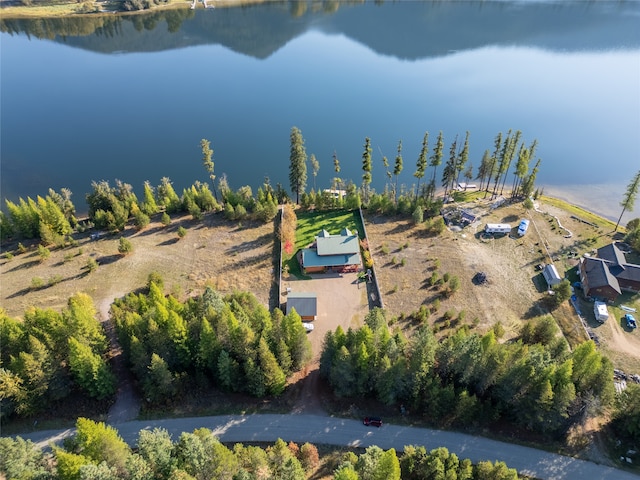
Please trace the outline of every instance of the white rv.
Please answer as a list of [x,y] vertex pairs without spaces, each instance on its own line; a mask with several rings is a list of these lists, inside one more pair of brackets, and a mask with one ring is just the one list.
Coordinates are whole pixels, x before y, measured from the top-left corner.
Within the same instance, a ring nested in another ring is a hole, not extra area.
[[511,225],[507,224],[487,224],[485,227],[485,233],[510,233],[511,229],[512,229]]
[[603,323],[607,320],[609,316],[607,307],[605,303],[596,301],[594,304],[594,312],[596,320],[597,320],[601,323]]

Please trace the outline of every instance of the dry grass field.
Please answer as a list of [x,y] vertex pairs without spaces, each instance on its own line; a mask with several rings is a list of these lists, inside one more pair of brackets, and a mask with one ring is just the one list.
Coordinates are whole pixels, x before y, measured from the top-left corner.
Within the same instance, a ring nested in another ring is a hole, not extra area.
[[[50,258],[41,262],[37,252],[33,247],[26,253],[18,254],[8,261],[5,257],[0,264],[1,305],[10,317],[20,317],[29,306],[62,310],[70,296],[77,292],[84,292],[92,296],[97,307],[104,316],[113,300],[146,285],[150,272],[158,272],[163,276],[166,291],[181,299],[201,293],[208,283],[223,294],[238,290],[253,292],[261,302],[268,306],[270,296],[277,292],[273,278],[273,262],[274,230],[273,224],[227,222],[219,215],[208,215],[203,222],[195,223],[188,217],[174,218],[171,225],[165,228],[158,222],[153,222],[140,232],[128,227],[122,234],[106,235],[93,241],[88,233],[77,238],[77,245],[58,250],[52,250]],[[118,254],[118,241],[121,236],[127,237],[133,245],[133,252],[126,256]],[[88,273],[85,267],[91,257],[100,265],[95,271]],[[181,224],[188,230],[186,236],[180,240],[176,231]],[[39,279],[46,285],[42,288],[33,288],[34,279]]]
[[[603,219],[596,219],[587,213],[573,210],[550,199],[544,198],[538,202],[538,210],[526,211],[521,203],[504,206],[491,210],[489,203],[480,199],[470,201],[463,206],[483,215],[476,222],[462,229],[450,229],[436,237],[428,237],[423,226],[415,226],[408,220],[396,220],[374,215],[366,215],[367,232],[385,307],[393,317],[416,312],[423,304],[433,310],[437,298],[440,303],[439,308],[429,316],[429,322],[444,332],[465,323],[484,332],[499,320],[505,329],[507,338],[517,335],[524,321],[548,313],[543,300],[546,295],[546,283],[534,266],[552,261],[562,276],[567,272],[572,280],[580,256],[614,240],[613,224]],[[630,373],[640,373],[640,332],[626,330],[621,323],[622,310],[610,307],[611,321],[601,325],[595,321],[590,302],[583,301],[582,310],[590,327],[600,340],[600,345],[618,367]],[[552,313],[571,345],[587,340],[587,336],[572,306],[567,302]],[[530,218],[531,224],[526,236],[505,235],[487,237],[481,233],[486,223],[509,223],[516,227],[521,218]],[[448,299],[444,297],[440,286],[431,287],[429,280],[435,271],[440,279],[445,273],[460,278],[460,289]],[[640,308],[640,296],[625,295],[623,304]],[[477,271],[486,273],[488,282],[477,286],[472,280]],[[447,310],[456,320],[463,311],[461,320],[445,321]],[[589,221],[594,227],[572,217]],[[568,231],[559,227],[558,220]]]

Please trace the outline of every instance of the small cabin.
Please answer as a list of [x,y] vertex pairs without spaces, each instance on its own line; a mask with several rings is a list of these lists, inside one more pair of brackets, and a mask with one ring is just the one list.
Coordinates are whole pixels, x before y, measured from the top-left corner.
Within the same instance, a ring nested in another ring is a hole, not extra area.
[[510,224],[487,224],[485,228],[485,233],[510,233],[512,228]]
[[518,232],[517,232],[520,237],[525,235],[528,229],[530,221],[527,219],[522,219],[520,223],[518,228]]

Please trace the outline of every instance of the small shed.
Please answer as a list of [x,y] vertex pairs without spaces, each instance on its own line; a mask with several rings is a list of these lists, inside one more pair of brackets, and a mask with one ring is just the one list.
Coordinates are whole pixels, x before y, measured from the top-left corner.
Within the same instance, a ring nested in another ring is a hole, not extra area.
[[550,287],[557,284],[561,282],[562,280],[555,266],[551,264],[545,266],[542,273],[549,286]]
[[314,321],[317,316],[317,294],[309,292],[290,292],[287,296],[287,302],[286,309],[288,314],[294,308],[303,321],[308,320]]

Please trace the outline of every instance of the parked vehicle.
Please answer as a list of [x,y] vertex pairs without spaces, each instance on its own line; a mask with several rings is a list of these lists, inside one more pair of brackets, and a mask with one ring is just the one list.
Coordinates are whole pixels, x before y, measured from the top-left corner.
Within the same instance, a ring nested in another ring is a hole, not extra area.
[[510,224],[487,224],[485,227],[485,233],[510,233],[510,232],[512,228]]
[[306,322],[302,322],[302,324],[308,334],[314,330],[314,326],[313,323]]
[[631,329],[633,329],[637,328],[637,324],[636,320],[632,314],[625,314],[624,318],[626,322],[626,326]]
[[604,323],[608,318],[608,310],[606,304],[602,302],[596,301],[594,304],[594,312],[596,320],[600,322],[600,323]]
[[526,233],[528,229],[530,221],[527,219],[523,219],[520,223],[518,229],[518,236],[524,236]]
[[362,423],[366,426],[370,426],[381,427],[383,423],[381,418],[377,417],[365,417]]

